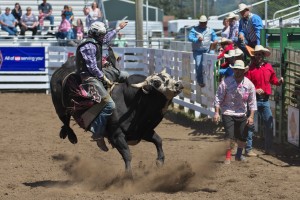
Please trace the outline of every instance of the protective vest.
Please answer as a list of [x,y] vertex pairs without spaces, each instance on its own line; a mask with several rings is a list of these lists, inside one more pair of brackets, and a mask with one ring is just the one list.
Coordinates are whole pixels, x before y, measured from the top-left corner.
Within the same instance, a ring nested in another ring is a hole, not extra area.
[[212,32],[210,28],[208,27],[202,32],[201,33],[203,36],[203,41],[201,42],[192,43],[192,50],[206,50],[210,48],[211,40]]
[[98,43],[97,42],[97,41],[91,38],[87,38],[83,40],[82,40],[80,44],[78,46],[76,52],[76,61],[77,73],[85,72],[89,72],[86,66],[86,63],[80,51],[80,48],[86,44],[88,43],[92,43],[96,45],[97,48],[96,53],[97,66],[102,72],[102,45]]

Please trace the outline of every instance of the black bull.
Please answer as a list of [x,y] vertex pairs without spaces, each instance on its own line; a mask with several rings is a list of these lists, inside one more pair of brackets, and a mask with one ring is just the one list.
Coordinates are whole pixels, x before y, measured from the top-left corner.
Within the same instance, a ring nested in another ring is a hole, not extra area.
[[[164,72],[147,77],[140,75],[133,75],[129,76],[126,82],[115,85],[111,95],[116,105],[116,108],[109,120],[106,128],[106,135],[112,146],[118,150],[124,160],[126,170],[131,171],[131,156],[128,144],[136,144],[142,140],[154,143],[157,150],[157,165],[162,165],[165,159],[162,147],[162,140],[159,135],[155,132],[154,128],[160,123],[168,106],[172,101],[172,99],[182,91],[183,87],[181,83],[170,78],[170,75]],[[63,123],[60,133],[60,137],[65,139],[67,136],[71,143],[77,143],[77,137],[69,125],[72,114],[69,111],[66,101],[71,101],[67,98],[69,91],[63,85],[63,81],[67,75],[75,71],[75,65],[74,58],[71,58],[64,64],[60,68],[56,70],[51,78],[50,84],[51,88],[52,100],[56,111],[60,119]]]

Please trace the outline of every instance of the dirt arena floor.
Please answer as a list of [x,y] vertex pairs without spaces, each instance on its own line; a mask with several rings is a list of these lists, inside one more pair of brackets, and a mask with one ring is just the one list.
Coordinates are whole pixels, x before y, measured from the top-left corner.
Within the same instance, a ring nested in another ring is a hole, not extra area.
[[144,142],[130,147],[132,153],[133,181],[123,177],[124,164],[118,152],[114,149],[110,148],[109,152],[101,152],[94,143],[90,141],[90,134],[80,129],[75,124],[73,127],[78,137],[79,142],[75,145],[71,144],[67,139],[63,140],[58,137],[61,125],[52,104],[50,95],[42,94],[14,93],[0,93],[0,125],[1,129],[0,148],[0,199],[18,200],[43,199],[85,200],[90,199],[121,200],[150,200],[154,199],[165,200],[231,199],[300,199],[300,181],[299,152],[294,149],[284,149],[278,146],[278,156],[264,155],[260,149],[259,140],[255,138],[256,147],[259,157],[249,158],[247,164],[236,161],[229,165],[223,165],[224,149],[223,133],[217,131],[217,127],[207,120],[195,122],[184,118],[177,114],[167,114],[166,117],[156,129],[162,138],[166,158],[164,167],[158,169],[155,164],[156,152],[154,145]]

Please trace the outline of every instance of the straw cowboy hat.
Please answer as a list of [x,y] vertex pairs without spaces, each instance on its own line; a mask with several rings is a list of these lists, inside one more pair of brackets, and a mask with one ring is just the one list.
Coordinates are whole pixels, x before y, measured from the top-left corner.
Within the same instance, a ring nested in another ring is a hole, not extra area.
[[205,15],[201,15],[199,21],[200,22],[207,22],[207,17]]
[[239,4],[238,8],[239,6],[239,11],[237,12],[240,12],[246,9],[248,9],[248,11],[251,6],[249,6],[243,3],[242,3],[240,4]]
[[256,45],[253,52],[252,51],[253,55],[255,52],[263,52],[265,57],[269,57],[271,54],[271,52],[266,48],[265,48],[261,45]]
[[226,19],[230,19],[234,18],[238,19],[236,18],[240,17],[233,12],[230,12],[228,16],[227,15]]
[[219,44],[231,44],[234,42],[231,40],[223,37],[222,37],[220,42],[219,40]]
[[234,64],[234,65],[229,66],[234,69],[246,69],[245,66],[244,62],[241,60],[236,60]]
[[224,54],[224,57],[227,58],[235,57],[240,56],[244,53],[243,52],[241,49],[237,48],[234,50],[229,50],[227,54]]

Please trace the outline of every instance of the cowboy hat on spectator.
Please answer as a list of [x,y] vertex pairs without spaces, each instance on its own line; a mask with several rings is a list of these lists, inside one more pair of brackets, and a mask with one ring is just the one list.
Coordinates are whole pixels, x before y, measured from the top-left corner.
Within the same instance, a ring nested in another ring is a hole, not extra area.
[[269,57],[271,54],[271,52],[266,48],[265,48],[261,45],[256,45],[254,49],[253,54],[255,54],[255,52],[263,52],[265,57]]
[[243,3],[242,3],[240,4],[239,4],[238,8],[239,6],[239,11],[237,12],[241,12],[247,9],[248,11],[251,6],[249,6]]
[[201,15],[199,21],[200,22],[207,22],[207,17],[205,15]]
[[243,51],[238,48],[234,49],[236,50],[229,50],[227,54],[224,54],[224,57],[227,58],[235,57],[240,56],[243,54]]
[[221,37],[221,41],[220,39],[219,44],[222,44],[220,45],[225,44],[231,44],[234,42],[232,40],[228,39],[223,37],[222,39]]
[[235,65],[231,65],[229,66],[233,69],[241,69],[245,70],[246,69],[245,66],[244,62],[241,60],[236,60],[234,64]]
[[227,15],[226,19],[230,19],[234,18],[238,19],[236,18],[240,17],[233,12],[230,12],[228,16]]

